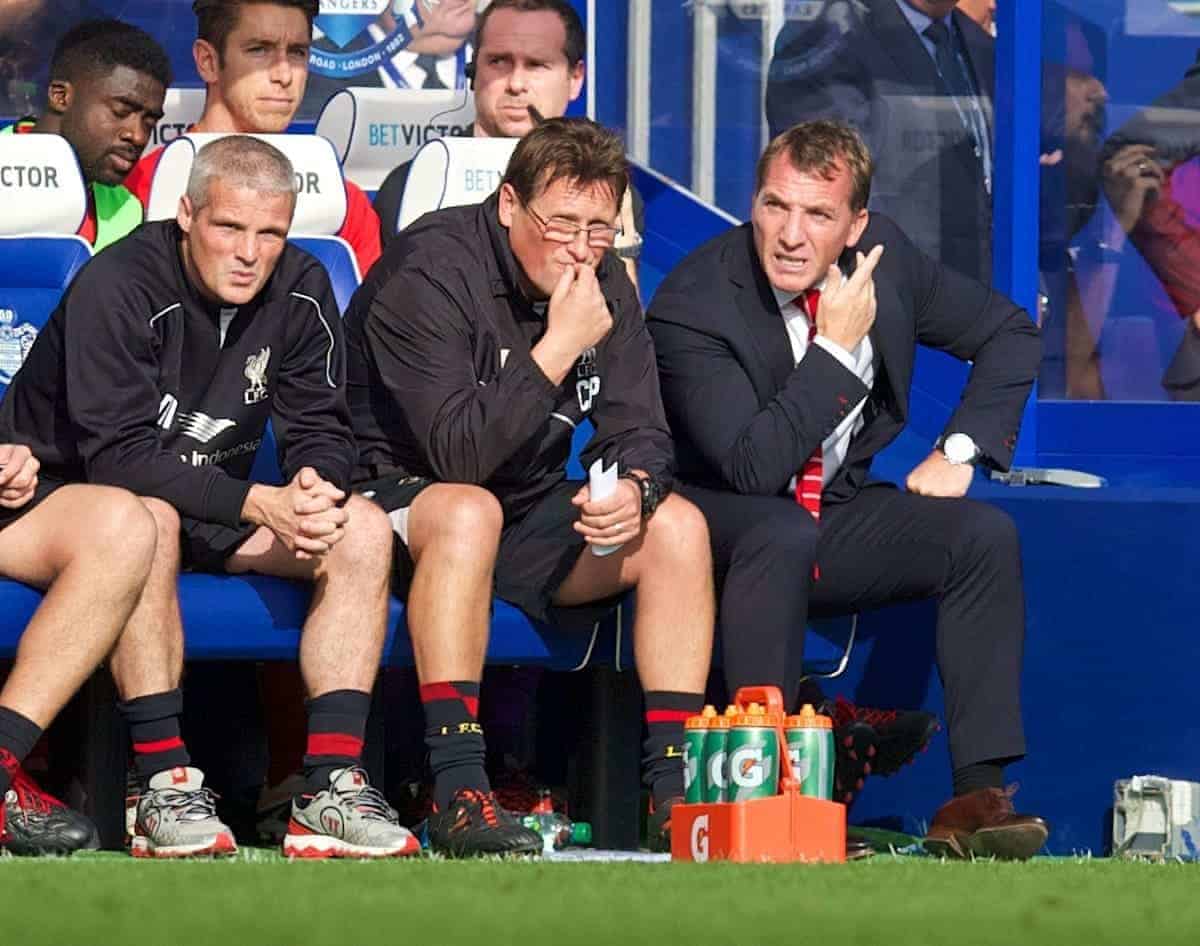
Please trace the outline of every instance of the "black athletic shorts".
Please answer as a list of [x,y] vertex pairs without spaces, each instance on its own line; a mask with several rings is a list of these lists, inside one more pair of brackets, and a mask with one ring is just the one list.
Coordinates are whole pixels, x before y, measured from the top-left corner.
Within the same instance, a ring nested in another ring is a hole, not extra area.
[[[225,572],[225,562],[256,529],[255,525],[249,524],[239,529],[232,529],[222,525],[181,517],[181,531],[182,565],[185,570],[221,574]],[[60,481],[40,475],[33,498],[21,508],[14,510],[0,507],[0,531],[15,522],[34,508],[53,492],[66,484]]]
[[180,535],[182,556],[181,568],[185,571],[219,574],[226,573],[226,560],[259,528],[253,524],[246,524],[236,529],[220,524],[181,517]]
[[35,508],[53,492],[65,484],[61,481],[46,477],[39,474],[38,481],[35,487],[34,494],[27,503],[16,509],[0,507],[0,530],[14,523]]
[[[582,484],[575,482],[563,482],[554,488],[524,517],[504,524],[494,578],[495,595],[519,608],[531,618],[565,628],[587,628],[601,620],[621,602],[623,594],[577,607],[560,607],[553,604],[555,594],[587,547],[584,538],[572,528],[579,515],[571,500]],[[407,521],[409,508],[418,495],[435,481],[421,477],[386,477],[358,485],[357,491],[379,504],[391,519],[396,540],[393,561],[393,592],[405,599],[412,580],[414,564],[407,547]]]

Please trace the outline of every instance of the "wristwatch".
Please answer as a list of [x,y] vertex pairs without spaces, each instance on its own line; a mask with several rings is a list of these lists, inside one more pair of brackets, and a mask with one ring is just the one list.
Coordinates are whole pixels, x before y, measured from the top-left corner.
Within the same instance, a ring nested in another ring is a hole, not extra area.
[[641,493],[641,516],[643,520],[648,520],[654,513],[669,491],[656,479],[651,475],[641,476],[628,471],[620,474],[619,478],[632,480],[638,487]]
[[974,465],[980,458],[981,452],[971,437],[964,433],[955,432],[947,436],[941,444],[941,449],[948,462],[954,465]]
[[618,257],[624,259],[639,259],[644,241],[640,234],[634,233],[630,239],[623,244],[614,244],[613,250]]

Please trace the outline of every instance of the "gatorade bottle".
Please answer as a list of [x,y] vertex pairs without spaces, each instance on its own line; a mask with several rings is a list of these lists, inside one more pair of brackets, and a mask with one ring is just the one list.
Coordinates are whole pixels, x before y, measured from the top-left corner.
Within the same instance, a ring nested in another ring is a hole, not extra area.
[[703,768],[706,755],[706,742],[711,724],[717,717],[716,708],[706,704],[701,714],[688,717],[685,723],[685,742],[684,753],[685,775],[685,802],[691,804],[704,801],[704,785]]
[[778,713],[768,713],[760,704],[752,703],[742,714],[733,717],[727,741],[727,764],[728,801],[738,802],[777,795],[779,788],[779,755],[780,749],[776,728],[783,721]]
[[727,800],[726,747],[729,729],[733,717],[738,711],[737,707],[731,706],[726,708],[725,715],[715,717],[710,723],[707,738],[702,772],[703,788],[703,801],[708,802],[723,802]]
[[835,762],[835,749],[832,718],[817,714],[811,704],[805,704],[798,715],[787,716],[784,724],[785,736],[794,776],[799,783],[801,794],[826,800],[832,800]]

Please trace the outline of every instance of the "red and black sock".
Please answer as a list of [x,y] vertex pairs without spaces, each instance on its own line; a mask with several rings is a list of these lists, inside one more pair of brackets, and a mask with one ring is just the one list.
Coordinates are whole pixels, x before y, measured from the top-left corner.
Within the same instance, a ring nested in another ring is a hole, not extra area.
[[704,701],[703,693],[686,693],[671,691],[646,691],[645,696],[645,716],[647,735],[644,745],[643,770],[643,782],[650,788],[655,808],[672,798],[682,797],[684,793],[683,751],[685,743],[684,723],[687,718],[700,712]]
[[360,765],[365,731],[371,703],[371,694],[361,691],[345,689],[330,692],[305,702],[308,719],[308,731],[306,751],[303,760],[303,773],[310,791],[317,792],[329,788],[330,777],[335,770]]
[[420,685],[420,694],[426,721],[425,741],[429,751],[429,761],[434,777],[434,802],[439,810],[445,810],[456,792],[462,789],[475,789],[486,792],[491,790],[484,766],[486,749],[482,728],[478,722],[478,710],[480,686],[479,681],[448,681]]
[[178,688],[171,691],[140,697],[118,704],[118,710],[128,725],[134,752],[135,775],[143,787],[154,775],[173,768],[190,766],[191,762],[189,753],[181,737],[180,720],[183,708],[183,692]]
[[40,738],[42,730],[38,725],[21,714],[6,707],[0,706],[0,807],[2,807],[4,797],[22,764]]

